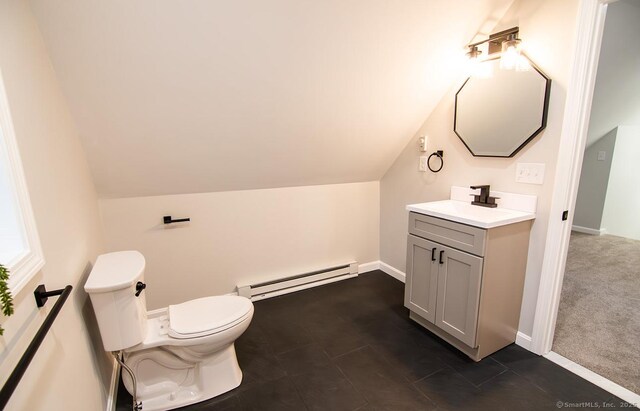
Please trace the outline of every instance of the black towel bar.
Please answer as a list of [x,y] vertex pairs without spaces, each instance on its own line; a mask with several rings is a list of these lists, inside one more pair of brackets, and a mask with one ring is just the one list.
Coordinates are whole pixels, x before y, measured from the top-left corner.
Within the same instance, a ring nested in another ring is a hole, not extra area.
[[46,335],[72,290],[72,286],[68,285],[63,289],[51,291],[46,291],[44,285],[39,285],[34,292],[34,294],[38,307],[42,307],[49,297],[56,296],[60,296],[47,316],[16,366],[0,391],[0,410],[3,410],[8,402]]

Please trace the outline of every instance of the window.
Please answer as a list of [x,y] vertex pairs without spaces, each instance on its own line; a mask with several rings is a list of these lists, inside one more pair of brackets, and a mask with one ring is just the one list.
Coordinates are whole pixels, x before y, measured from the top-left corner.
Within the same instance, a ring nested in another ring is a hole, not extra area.
[[44,265],[44,260],[41,249],[20,159],[1,73],[0,74],[0,263],[10,270],[9,287],[14,296],[18,293]]

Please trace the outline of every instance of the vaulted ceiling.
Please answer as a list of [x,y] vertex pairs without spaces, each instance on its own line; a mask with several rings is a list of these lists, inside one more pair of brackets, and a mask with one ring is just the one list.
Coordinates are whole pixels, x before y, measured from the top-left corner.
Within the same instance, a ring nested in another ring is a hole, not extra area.
[[63,1],[35,0],[31,3],[60,82],[76,121],[100,197],[120,197],[217,191],[379,180],[455,79],[460,78],[463,47],[486,23],[499,18],[511,0],[184,0],[71,0]]
[[629,46],[629,39],[640,39],[640,0],[622,0],[608,5],[599,59],[597,75],[592,105],[587,141],[587,145],[591,145],[606,135],[613,129],[620,125],[640,125],[640,48],[633,46]]

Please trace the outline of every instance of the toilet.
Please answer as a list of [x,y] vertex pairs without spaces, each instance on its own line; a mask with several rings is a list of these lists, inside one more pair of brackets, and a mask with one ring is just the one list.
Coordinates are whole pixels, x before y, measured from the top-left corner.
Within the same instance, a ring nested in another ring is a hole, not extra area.
[[[150,312],[146,310],[144,275],[145,260],[142,254],[136,251],[123,251],[99,255],[84,287],[91,299],[99,327],[104,349],[109,352],[123,351],[124,362],[135,374],[137,386],[137,400],[142,401],[143,411],[168,410],[203,401],[219,395],[235,388],[241,384],[242,374],[235,354],[234,341],[249,327],[254,311],[252,302],[248,298],[237,296],[215,296],[196,299]],[[133,392],[133,382],[128,373],[122,372],[123,383],[129,392]]]

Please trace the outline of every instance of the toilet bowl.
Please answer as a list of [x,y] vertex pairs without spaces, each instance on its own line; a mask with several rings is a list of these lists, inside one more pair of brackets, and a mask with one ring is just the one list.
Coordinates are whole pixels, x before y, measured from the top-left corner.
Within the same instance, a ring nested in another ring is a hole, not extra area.
[[[237,296],[215,296],[196,299],[150,312],[146,312],[143,277],[144,271],[144,257],[137,251],[125,251],[99,256],[85,286],[93,304],[105,351],[123,351],[124,363],[134,372],[137,387],[136,394],[145,411],[168,410],[207,400],[235,388],[241,383],[242,375],[235,353],[234,342],[249,327],[253,314],[253,305],[249,299]],[[133,393],[133,382],[128,373],[122,372],[122,380],[129,393]]]

